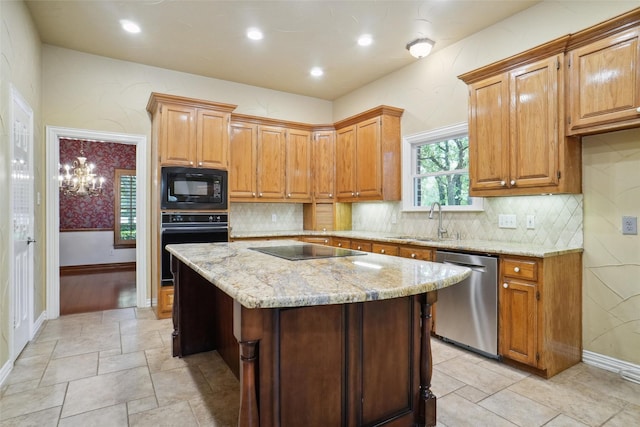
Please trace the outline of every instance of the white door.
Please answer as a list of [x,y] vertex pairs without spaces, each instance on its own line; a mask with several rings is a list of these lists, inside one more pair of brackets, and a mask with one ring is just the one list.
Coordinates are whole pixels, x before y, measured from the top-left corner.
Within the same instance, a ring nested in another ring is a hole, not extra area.
[[13,256],[10,268],[13,319],[13,345],[12,358],[16,358],[24,348],[29,340],[33,314],[34,262],[34,216],[33,189],[34,183],[32,166],[33,162],[33,112],[17,91],[12,86],[11,144],[12,148],[12,169],[11,180],[12,202],[12,222]]

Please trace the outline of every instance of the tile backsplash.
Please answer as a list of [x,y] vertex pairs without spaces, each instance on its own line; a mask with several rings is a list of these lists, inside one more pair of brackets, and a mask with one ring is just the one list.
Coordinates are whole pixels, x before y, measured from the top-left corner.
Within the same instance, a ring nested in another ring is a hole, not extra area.
[[[583,246],[583,198],[581,194],[575,195],[566,195],[526,196],[490,198],[484,198],[484,210],[477,212],[443,212],[443,226],[451,237],[459,233],[461,239],[474,239],[513,242],[521,242],[553,246]],[[353,203],[353,230],[378,232],[427,237],[434,237],[437,233],[437,215],[432,219],[428,219],[428,212],[402,212],[402,202]],[[233,232],[301,231],[303,227],[302,204],[270,203],[233,203],[230,210],[230,220]],[[498,214],[516,214],[517,228],[513,229],[498,228]],[[535,229],[526,229],[526,215],[535,215]]]

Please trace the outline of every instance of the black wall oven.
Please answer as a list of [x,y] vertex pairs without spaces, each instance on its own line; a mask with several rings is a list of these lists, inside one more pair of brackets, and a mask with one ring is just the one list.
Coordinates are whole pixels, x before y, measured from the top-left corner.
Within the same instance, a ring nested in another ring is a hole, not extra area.
[[229,239],[229,232],[228,213],[180,212],[182,213],[167,212],[162,213],[161,238],[162,251],[161,264],[162,275],[160,283],[164,286],[173,285],[173,277],[170,267],[170,254],[164,247],[169,244],[192,243],[227,242]]
[[161,210],[227,210],[227,180],[228,174],[226,170],[199,168],[177,167],[162,167],[161,172]]

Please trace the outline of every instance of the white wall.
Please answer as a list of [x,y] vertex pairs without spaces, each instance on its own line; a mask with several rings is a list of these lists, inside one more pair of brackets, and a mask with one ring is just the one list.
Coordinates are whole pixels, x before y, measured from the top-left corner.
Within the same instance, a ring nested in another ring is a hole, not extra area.
[[111,229],[107,231],[86,231],[60,232],[60,267],[67,266],[120,263],[136,262],[136,255],[135,248],[126,248],[114,249],[114,233]]

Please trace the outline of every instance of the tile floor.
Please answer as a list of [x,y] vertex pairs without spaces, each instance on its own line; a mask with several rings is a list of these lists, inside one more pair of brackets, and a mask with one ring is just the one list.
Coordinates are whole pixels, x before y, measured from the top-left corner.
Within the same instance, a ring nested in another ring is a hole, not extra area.
[[[17,360],[13,370],[0,389],[0,427],[15,426],[230,426],[237,424],[238,382],[215,352],[198,354],[181,359],[170,357],[171,319],[156,320],[151,310],[131,308],[65,316],[47,322]],[[438,426],[640,426],[640,385],[624,380],[612,373],[583,364],[578,365],[546,381],[438,341],[434,341],[434,376],[432,389],[438,397]]]

